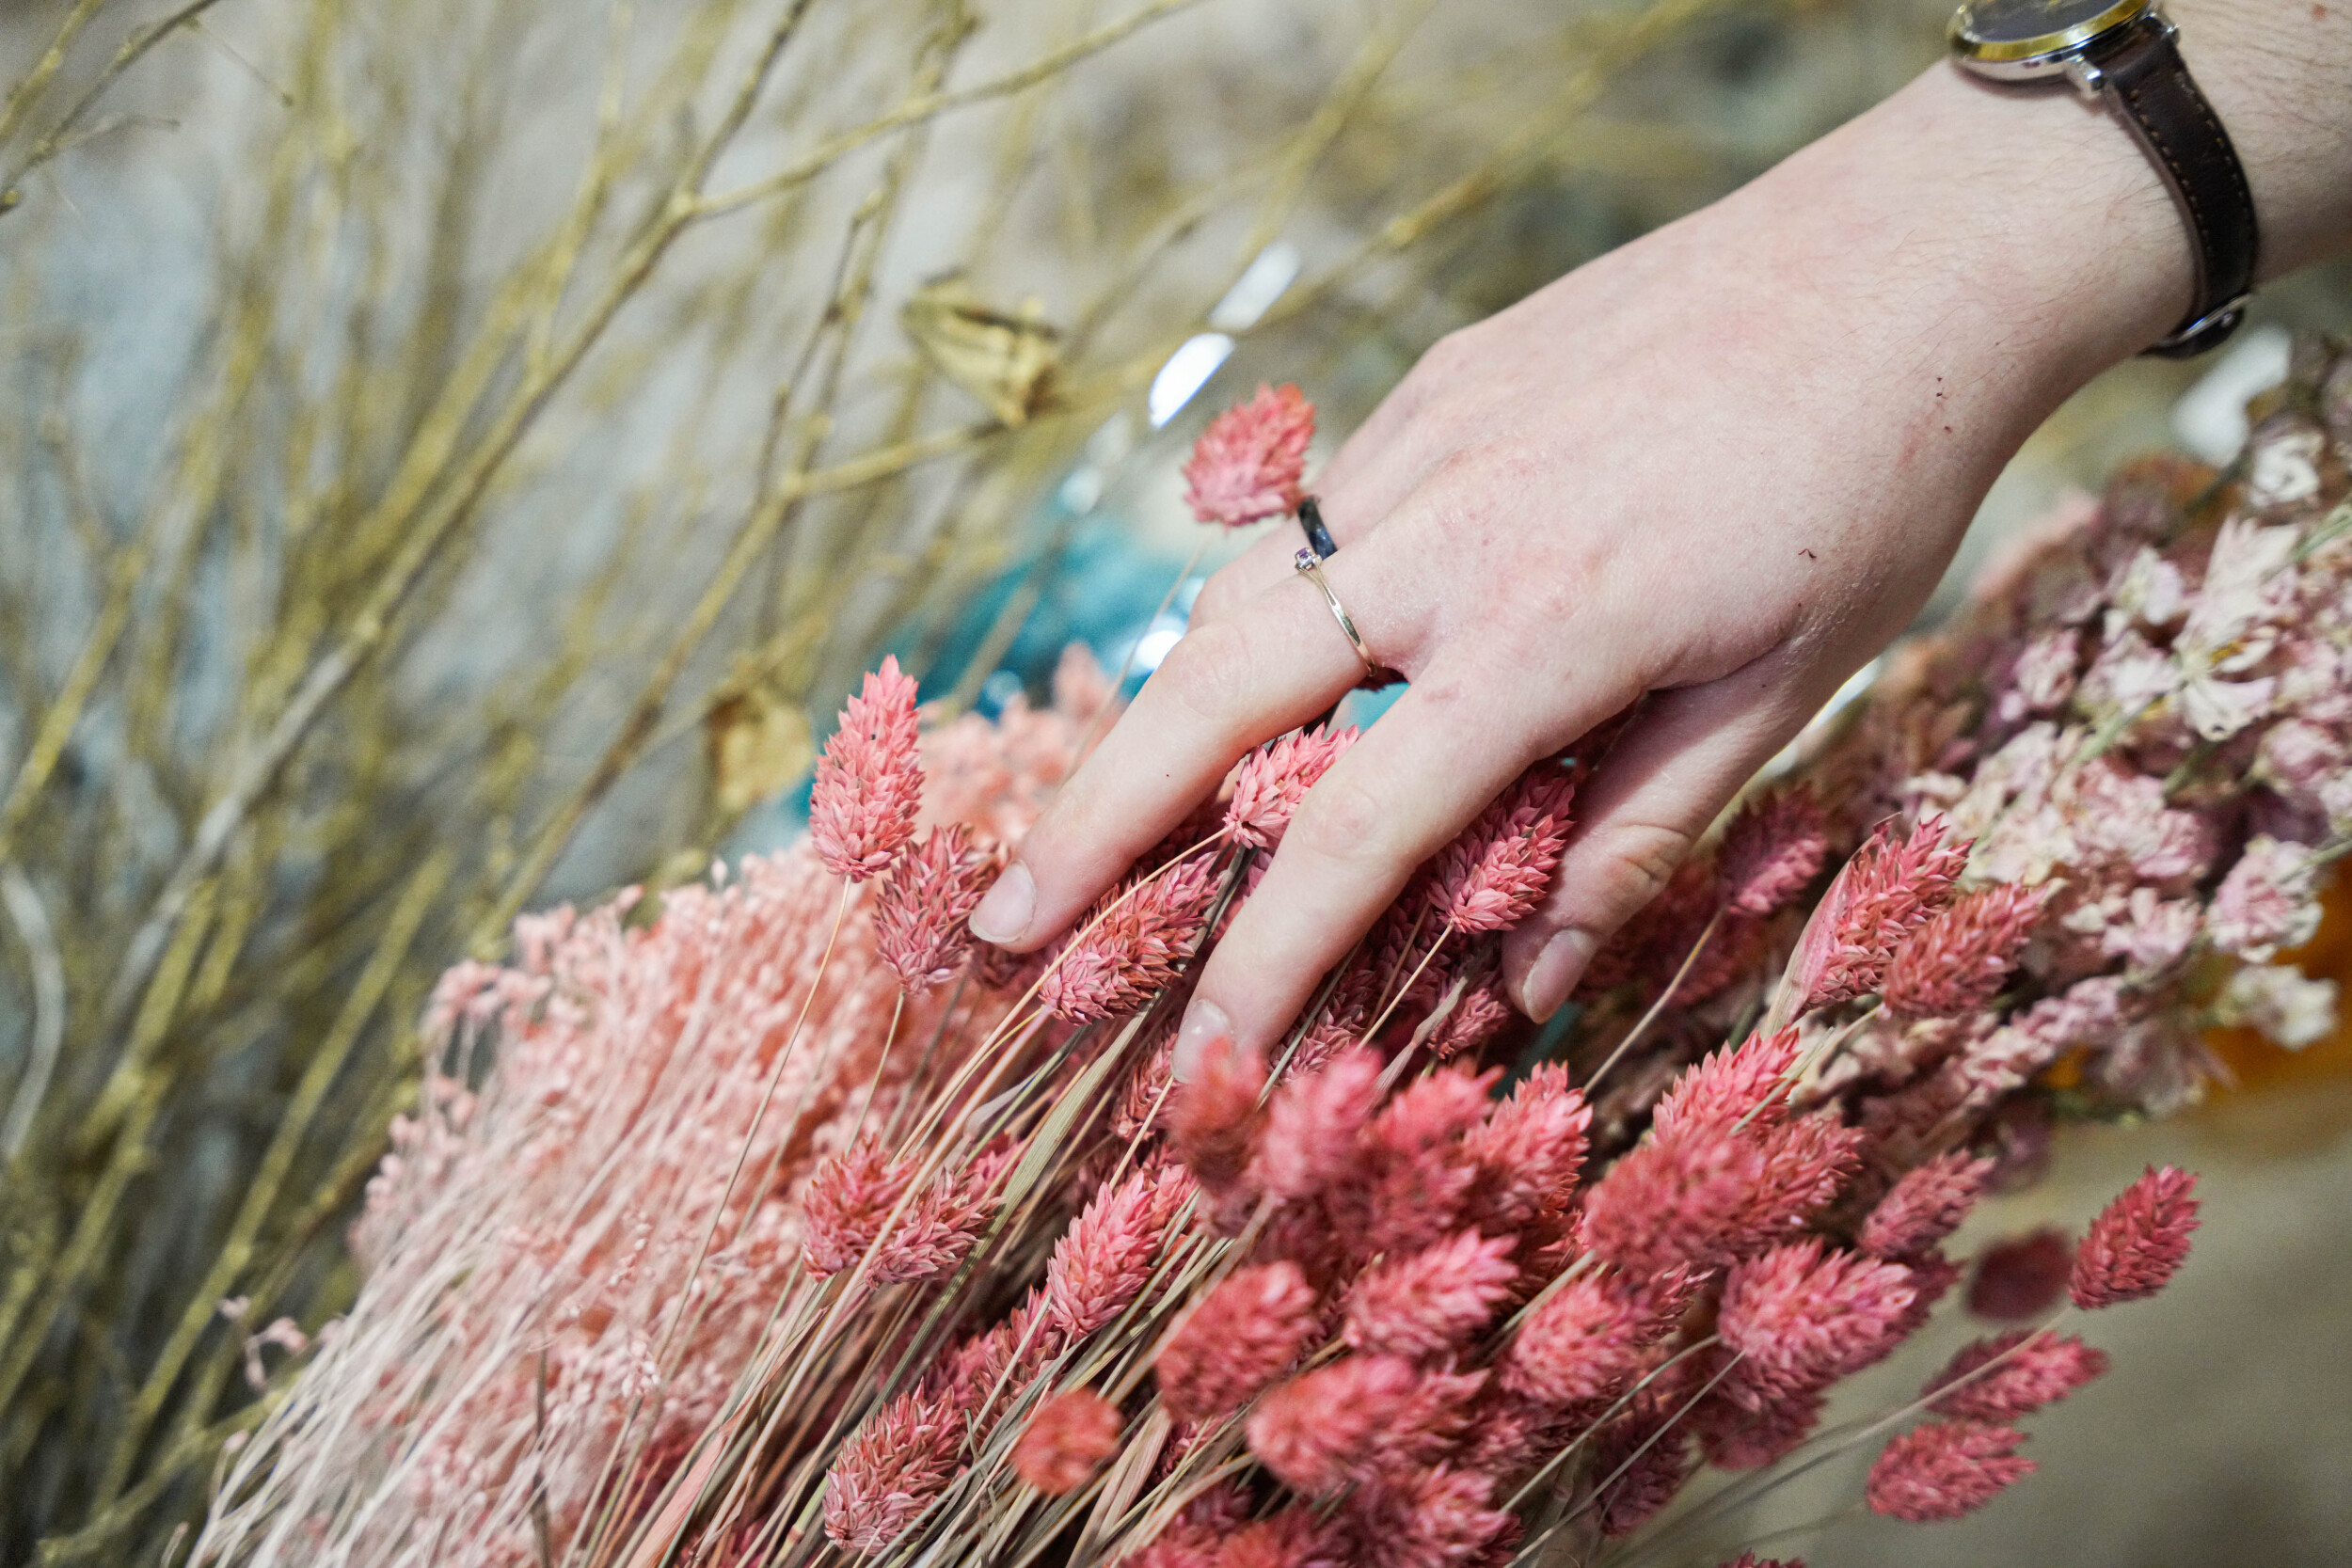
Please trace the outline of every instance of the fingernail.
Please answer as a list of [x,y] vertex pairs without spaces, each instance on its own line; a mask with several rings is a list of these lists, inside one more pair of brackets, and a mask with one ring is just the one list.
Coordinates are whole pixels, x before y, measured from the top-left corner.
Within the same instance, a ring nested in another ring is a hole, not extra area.
[[1231,1039],[1232,1026],[1226,1014],[1215,1003],[1198,998],[1188,1006],[1173,1046],[1171,1062],[1174,1076],[1179,1081],[1188,1081],[1194,1076],[1210,1044],[1220,1038]]
[[1535,1022],[1544,1022],[1559,1009],[1593,958],[1597,944],[1591,933],[1572,927],[1554,935],[1540,952],[1519,986],[1522,1009]]
[[1023,863],[1015,862],[1001,875],[969,917],[968,924],[973,933],[984,941],[1002,945],[1018,942],[1027,931],[1035,908],[1035,885],[1031,876]]

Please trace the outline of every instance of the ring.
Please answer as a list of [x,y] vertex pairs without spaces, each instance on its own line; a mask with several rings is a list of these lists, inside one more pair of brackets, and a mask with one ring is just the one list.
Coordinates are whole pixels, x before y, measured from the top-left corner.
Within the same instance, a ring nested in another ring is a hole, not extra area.
[[1339,547],[1323,520],[1317,498],[1307,495],[1300,501],[1295,511],[1309,544],[1318,560],[1327,560]]
[[1311,548],[1302,547],[1296,553],[1294,562],[1295,571],[1308,578],[1321,593],[1338,625],[1365,668],[1368,676],[1376,675],[1380,667],[1353,621],[1323,574],[1321,562]]

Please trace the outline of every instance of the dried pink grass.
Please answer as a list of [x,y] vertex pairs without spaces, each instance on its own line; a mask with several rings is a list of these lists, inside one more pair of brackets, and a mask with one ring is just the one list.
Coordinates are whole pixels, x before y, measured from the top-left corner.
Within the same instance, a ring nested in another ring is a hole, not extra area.
[[1187,503],[1200,522],[1235,529],[1295,508],[1301,499],[1305,461],[1314,427],[1314,408],[1295,385],[1261,387],[1253,398],[1219,413],[1203,431],[1184,468]]
[[827,869],[856,883],[882,873],[914,834],[922,796],[922,775],[917,754],[916,685],[899,671],[895,657],[885,657],[879,672],[866,675],[860,693],[850,698],[818,764],[810,804],[810,837]]

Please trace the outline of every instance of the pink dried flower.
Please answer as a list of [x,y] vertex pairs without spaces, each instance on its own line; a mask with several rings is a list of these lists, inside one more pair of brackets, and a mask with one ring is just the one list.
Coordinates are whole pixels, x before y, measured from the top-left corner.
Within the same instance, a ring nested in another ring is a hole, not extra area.
[[1458,1225],[1480,1172],[1467,1153],[1466,1137],[1485,1121],[1490,1105],[1488,1090],[1500,1072],[1473,1074],[1458,1067],[1430,1072],[1396,1092],[1371,1123],[1364,1139],[1367,1180],[1327,1196],[1342,1219],[1343,1239],[1368,1254],[1416,1251],[1451,1233]]
[[803,1263],[811,1274],[821,1278],[855,1267],[879,1238],[883,1223],[903,1197],[915,1171],[912,1164],[894,1160],[875,1137],[867,1136],[819,1164],[802,1200],[808,1230],[803,1250]]
[[1173,981],[1200,936],[1216,886],[1214,859],[1200,855],[1139,884],[1121,887],[1088,916],[1057,954],[1038,990],[1039,1003],[1056,1015],[1078,1023],[1131,1013]]
[[1522,1323],[1499,1365],[1499,1379],[1504,1389],[1556,1410],[1617,1396],[1641,1370],[1643,1351],[1659,1337],[1660,1327],[1653,1307],[1613,1271],[1573,1278],[1544,1300]]
[[2035,1464],[2015,1454],[2024,1436],[2011,1428],[1961,1422],[1926,1424],[1893,1439],[1872,1467],[1866,1491],[1869,1508],[1880,1514],[1913,1522],[1934,1522],[1959,1518],[1982,1506],[2008,1486],[2032,1473]]
[[1743,1234],[1754,1193],[1762,1177],[1762,1155],[1752,1142],[1718,1135],[1692,1139],[1651,1140],[1622,1156],[1586,1196],[1582,1225],[1583,1244],[1596,1255],[1636,1275],[1656,1274],[1682,1264],[1715,1267],[1749,1238]]
[[1295,385],[1273,388],[1262,385],[1254,398],[1216,415],[1200,436],[1183,471],[1187,484],[1186,501],[1200,521],[1235,529],[1293,509],[1299,503],[1307,451],[1314,428],[1314,408]]
[[[1817,1427],[1826,1399],[1820,1391],[1803,1390],[1764,1400],[1752,1408],[1730,1397],[1709,1397],[1692,1411],[1692,1423],[1707,1462],[1724,1470],[1755,1469],[1777,1461],[1798,1447]],[[1735,1367],[1730,1378],[1739,1376]]]
[[1511,1236],[1486,1238],[1472,1228],[1421,1252],[1387,1259],[1360,1275],[1349,1293],[1344,1338],[1359,1351],[1416,1357],[1434,1356],[1463,1345],[1489,1323],[1496,1308],[1508,1295],[1519,1271],[1510,1259],[1517,1243]]
[[1333,1056],[1320,1069],[1301,1075],[1296,1065],[1272,1095],[1250,1168],[1251,1177],[1269,1196],[1287,1201],[1312,1196],[1352,1170],[1360,1158],[1358,1143],[1378,1102],[1381,1061],[1368,1049],[1354,1046]]
[[981,897],[993,868],[993,857],[971,848],[967,830],[960,823],[929,831],[912,851],[899,859],[882,886],[874,912],[876,952],[897,973],[909,994],[919,994],[950,978],[970,952],[973,941],[965,921]]
[[1510,1021],[1514,1011],[1505,998],[1498,976],[1491,971],[1468,985],[1436,1030],[1429,1035],[1425,1045],[1432,1060],[1442,1063],[1482,1049]]
[[2215,894],[2207,921],[2207,931],[2217,947],[2254,963],[2266,962],[2280,951],[2303,945],[2316,934],[2321,915],[2315,891],[2317,863],[2308,847],[2259,834],[2249,842]]
[[1785,1081],[1799,1053],[1799,1032],[1793,1025],[1768,1037],[1756,1032],[1738,1047],[1722,1047],[1682,1073],[1654,1109],[1652,1120],[1653,1134],[1662,1140],[1718,1131],[1727,1132],[1744,1120],[1751,1127],[1772,1124],[1786,1115]]
[[2169,1165],[2159,1170],[2152,1166],[2097,1216],[2075,1254],[2068,1289],[2074,1304],[2085,1310],[2153,1296],[2168,1283],[2189,1254],[2189,1236],[2197,1227],[2198,1200],[2192,1196],[2197,1177]]
[[913,835],[922,791],[922,770],[917,756],[916,682],[901,673],[894,656],[885,657],[879,672],[866,675],[861,692],[850,698],[817,766],[810,808],[810,836],[828,871],[857,883],[882,872]]
[[[2062,1338],[2049,1332],[2020,1329],[1965,1346],[1922,1391],[1922,1398],[1941,1393],[1931,1407],[1943,1416],[1994,1424],[2009,1423],[2061,1399],[2105,1373],[2108,1364],[2106,1354],[2074,1338]],[[1987,1373],[1970,1376],[1997,1358],[2001,1363]]]
[[1548,1063],[1534,1069],[1464,1138],[1464,1154],[1480,1168],[1472,1198],[1479,1225],[1493,1234],[1516,1234],[1549,1230],[1566,1214],[1587,1150],[1592,1110],[1561,1064]]
[[892,1402],[868,1418],[844,1444],[829,1474],[823,1501],[826,1535],[845,1549],[864,1555],[877,1555],[891,1546],[946,1487],[956,1469],[963,1436],[963,1421],[958,1413],[906,1395]]
[[1541,766],[1522,776],[1510,792],[1480,814],[1435,860],[1427,896],[1432,907],[1455,931],[1470,933],[1499,931],[1517,926],[1542,897],[1558,863],[1572,821],[1568,809],[1575,789],[1573,777],[1552,767]]
[[1293,1503],[1263,1519],[1245,1524],[1225,1539],[1216,1559],[1216,1568],[1348,1568],[1347,1560],[1331,1538],[1333,1533],[1313,1509]]
[[1294,1364],[1319,1328],[1316,1296],[1296,1263],[1284,1260],[1238,1270],[1195,1305],[1160,1349],[1153,1368],[1169,1412],[1180,1419],[1207,1420],[1221,1418],[1246,1403]]
[[1857,1241],[1862,1252],[1883,1259],[1909,1259],[1937,1245],[1959,1227],[1979,1196],[1994,1164],[1991,1158],[1972,1158],[1962,1150],[1935,1158],[1905,1174],[1868,1214]]
[[1716,860],[1716,879],[1725,910],[1759,918],[1773,913],[1802,891],[1819,872],[1828,850],[1826,816],[1810,791],[1798,789],[1751,800],[1726,829]]
[[1720,1568],[1806,1568],[1803,1559],[1781,1560],[1757,1558],[1753,1550],[1744,1550],[1738,1559],[1723,1563]]
[[1603,1537],[1616,1539],[1638,1529],[1669,1503],[1692,1472],[1690,1434],[1680,1426],[1667,1424],[1674,1411],[1645,1401],[1632,1411],[1600,1428],[1595,1447],[1594,1472],[1602,1486],[1599,1528]]
[[1045,1275],[1044,1301],[1048,1323],[1070,1337],[1083,1337],[1106,1325],[1134,1302],[1149,1280],[1152,1260],[1174,1216],[1191,1192],[1191,1180],[1179,1168],[1136,1170],[1117,1186],[1098,1193],[1057,1244]]
[[1305,1496],[1326,1496],[1352,1480],[1366,1480],[1386,1470],[1433,1462],[1461,1434],[1463,1407],[1483,1383],[1483,1375],[1421,1371],[1404,1358],[1381,1355],[1348,1355],[1282,1385],[1261,1397],[1245,1425],[1250,1449],[1280,1481]]
[[1307,793],[1360,735],[1355,726],[1334,733],[1327,728],[1290,733],[1250,752],[1241,765],[1223,822],[1236,842],[1256,848],[1277,848],[1288,825]]
[[2065,1291],[2075,1255],[2074,1245],[2064,1233],[2054,1227],[2042,1227],[2026,1235],[1988,1246],[1979,1256],[1966,1299],[1966,1309],[1975,1315],[1998,1321],[2013,1321],[2038,1317],[2048,1310]]
[[1832,1250],[1820,1238],[1777,1247],[1729,1271],[1717,1332],[1742,1359],[1733,1374],[1742,1387],[1774,1398],[1813,1390],[1882,1356],[1896,1344],[1902,1319],[1915,1293],[1906,1266]]
[[1011,1465],[1024,1481],[1046,1496],[1062,1496],[1085,1484],[1105,1462],[1118,1452],[1123,1422],[1117,1407],[1090,1389],[1079,1388],[1058,1394],[1040,1404],[1011,1453]]
[[1951,901],[1954,882],[1966,864],[1969,845],[1947,845],[1944,818],[1930,817],[1905,840],[1896,840],[1883,823],[1840,871],[1806,926],[1789,973],[1799,1013],[1875,990],[1897,946],[1911,933]]
[[1347,1560],[1352,1568],[1463,1568],[1498,1560],[1496,1553],[1515,1540],[1520,1524],[1515,1514],[1493,1505],[1493,1479],[1470,1470],[1441,1466],[1404,1477],[1377,1479],[1350,1495],[1344,1513],[1356,1549]]
[[1172,1150],[1212,1196],[1225,1196],[1235,1193],[1248,1167],[1252,1142],[1263,1118],[1259,1108],[1265,1079],[1263,1065],[1254,1052],[1245,1052],[1229,1037],[1211,1041],[1202,1053],[1193,1077],[1177,1087],[1170,1103],[1168,1136]]
[[1955,1017],[1976,1011],[1990,1003],[2006,983],[2044,905],[2046,889],[2004,883],[1968,894],[1903,940],[1887,965],[1881,988],[1889,1010],[1906,1017]]

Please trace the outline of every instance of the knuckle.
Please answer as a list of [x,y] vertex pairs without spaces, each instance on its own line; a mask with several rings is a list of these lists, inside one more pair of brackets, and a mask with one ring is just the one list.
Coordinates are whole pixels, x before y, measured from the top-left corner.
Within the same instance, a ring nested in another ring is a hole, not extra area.
[[1382,834],[1388,817],[1380,801],[1364,785],[1343,777],[1327,777],[1311,789],[1285,834],[1284,847],[1295,844],[1314,858],[1355,863],[1379,858],[1383,850]]
[[1214,622],[1191,628],[1169,652],[1153,677],[1154,684],[1165,682],[1168,693],[1196,718],[1222,728],[1230,726],[1243,708],[1243,700],[1252,675],[1250,652],[1246,635],[1232,623]]

